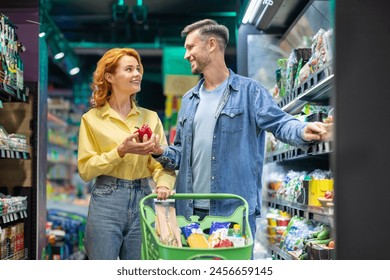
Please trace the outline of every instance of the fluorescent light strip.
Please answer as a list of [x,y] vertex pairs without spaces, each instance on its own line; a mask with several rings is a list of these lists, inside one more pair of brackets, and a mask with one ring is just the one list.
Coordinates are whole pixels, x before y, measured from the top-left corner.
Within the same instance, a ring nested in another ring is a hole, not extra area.
[[260,1],[261,4],[261,0],[251,0],[246,11],[242,20],[242,21],[243,24],[247,24],[250,18],[252,18],[255,13],[256,9],[255,8]]

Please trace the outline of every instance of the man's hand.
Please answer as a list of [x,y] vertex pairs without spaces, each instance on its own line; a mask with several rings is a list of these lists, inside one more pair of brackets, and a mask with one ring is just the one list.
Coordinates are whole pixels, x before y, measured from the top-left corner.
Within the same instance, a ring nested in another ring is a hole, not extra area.
[[329,141],[333,140],[333,123],[309,122],[305,128],[304,127],[303,136],[304,140],[309,141],[315,140],[316,141]]
[[159,135],[157,135],[153,134],[150,139],[151,142],[154,143],[153,149],[151,150],[151,154],[155,155],[156,156],[162,155],[164,151],[164,149],[159,143]]

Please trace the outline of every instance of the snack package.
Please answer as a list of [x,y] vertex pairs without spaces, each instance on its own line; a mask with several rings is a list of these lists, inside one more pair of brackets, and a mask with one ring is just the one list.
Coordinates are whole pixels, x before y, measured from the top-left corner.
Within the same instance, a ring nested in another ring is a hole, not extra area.
[[193,223],[181,228],[183,234],[190,248],[209,248],[211,247],[207,240],[206,240],[205,236],[203,232],[200,228],[198,223]]
[[230,222],[212,222],[210,229],[210,234],[208,240],[208,241],[211,246],[211,247],[215,247],[219,242],[227,237],[230,224]]

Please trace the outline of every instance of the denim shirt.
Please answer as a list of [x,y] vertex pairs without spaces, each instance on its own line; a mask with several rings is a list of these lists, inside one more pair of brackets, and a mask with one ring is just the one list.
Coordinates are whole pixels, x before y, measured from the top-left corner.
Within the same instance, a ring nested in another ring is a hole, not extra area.
[[[249,214],[260,214],[261,204],[261,179],[264,159],[265,131],[271,132],[280,140],[295,146],[305,147],[309,143],[302,138],[303,129],[306,125],[278,107],[267,90],[257,81],[235,74],[231,69],[228,81],[229,89],[222,98],[215,116],[217,118],[212,141],[211,170],[211,193],[230,193],[239,195],[247,200],[249,207]],[[166,169],[179,170],[176,182],[176,193],[193,193],[191,158],[191,153],[193,141],[193,123],[196,110],[199,103],[199,91],[203,78],[198,84],[183,96],[176,129],[176,134],[173,145],[166,148],[161,156],[156,158]],[[210,215],[227,216],[231,215],[240,203],[231,199],[210,201]],[[193,200],[176,200],[176,206],[178,214],[188,217],[193,214]]]

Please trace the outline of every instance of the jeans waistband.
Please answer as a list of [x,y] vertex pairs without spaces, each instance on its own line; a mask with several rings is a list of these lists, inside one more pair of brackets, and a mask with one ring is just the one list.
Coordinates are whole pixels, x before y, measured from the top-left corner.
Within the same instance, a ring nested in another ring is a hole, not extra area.
[[97,177],[96,182],[100,184],[102,183],[107,184],[125,187],[128,188],[141,187],[145,187],[149,185],[149,183],[148,178],[144,178],[132,180],[121,179],[110,176],[104,175],[102,175]]

